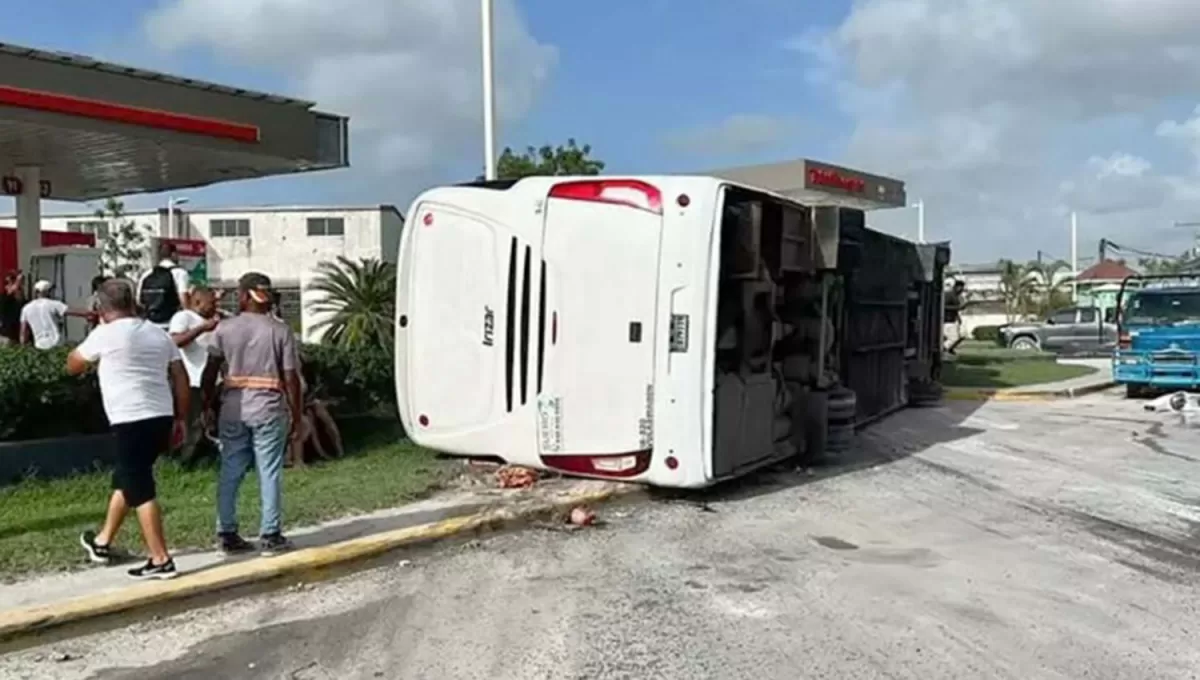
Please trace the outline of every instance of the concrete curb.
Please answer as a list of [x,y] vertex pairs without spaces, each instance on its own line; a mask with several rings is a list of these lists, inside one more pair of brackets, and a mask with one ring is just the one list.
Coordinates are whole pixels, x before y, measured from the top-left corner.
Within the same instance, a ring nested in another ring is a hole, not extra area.
[[1018,389],[982,389],[960,388],[946,388],[944,398],[948,400],[961,401],[993,401],[1044,402],[1077,398],[1113,388],[1117,384],[1114,380],[1090,385],[1051,391],[1022,390]]
[[143,582],[120,590],[79,597],[54,603],[0,612],[0,642],[6,642],[47,630],[153,605],[214,593],[244,585],[267,581],[291,574],[315,571],[365,560],[400,548],[458,536],[472,531],[512,527],[522,522],[566,513],[580,504],[596,504],[644,492],[641,486],[621,485],[570,493],[565,496],[486,510],[475,514],[394,530],[319,547],[305,549],[270,558],[262,558],[222,565],[189,574],[170,581]]

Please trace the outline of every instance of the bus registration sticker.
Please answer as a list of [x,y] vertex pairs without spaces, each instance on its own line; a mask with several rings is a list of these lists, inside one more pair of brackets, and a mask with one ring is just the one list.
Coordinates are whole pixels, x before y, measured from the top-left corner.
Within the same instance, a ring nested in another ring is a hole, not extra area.
[[538,421],[541,450],[546,453],[554,453],[561,452],[563,448],[562,435],[562,406],[560,397],[539,397],[538,404]]
[[689,331],[690,319],[688,315],[672,314],[670,322],[670,342],[669,351],[672,353],[684,353],[688,351],[689,337]]

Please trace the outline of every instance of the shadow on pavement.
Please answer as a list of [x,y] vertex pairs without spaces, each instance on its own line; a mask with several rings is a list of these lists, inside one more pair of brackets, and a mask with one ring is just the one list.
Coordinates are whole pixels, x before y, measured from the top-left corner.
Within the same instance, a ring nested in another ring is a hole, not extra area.
[[903,409],[867,426],[860,431],[850,449],[830,457],[822,463],[810,465],[795,461],[787,461],[717,485],[711,488],[697,491],[658,489],[651,491],[656,500],[696,503],[704,508],[710,503],[747,499],[892,463],[937,445],[966,438],[981,433],[981,429],[961,424],[984,405],[983,401],[947,401],[935,407]]

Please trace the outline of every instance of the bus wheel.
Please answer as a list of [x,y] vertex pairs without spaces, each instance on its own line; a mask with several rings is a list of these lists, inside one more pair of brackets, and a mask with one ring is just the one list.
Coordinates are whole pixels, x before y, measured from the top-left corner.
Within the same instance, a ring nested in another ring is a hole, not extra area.
[[1135,383],[1126,384],[1126,398],[1133,399],[1138,399],[1150,396],[1150,391],[1147,385]]
[[852,421],[856,418],[857,408],[856,394],[853,390],[839,387],[829,393],[828,402],[828,412],[827,419],[832,423],[837,423],[845,421]]
[[828,451],[835,452],[843,452],[851,448],[855,434],[854,423],[830,424],[827,431],[827,438],[826,445]]

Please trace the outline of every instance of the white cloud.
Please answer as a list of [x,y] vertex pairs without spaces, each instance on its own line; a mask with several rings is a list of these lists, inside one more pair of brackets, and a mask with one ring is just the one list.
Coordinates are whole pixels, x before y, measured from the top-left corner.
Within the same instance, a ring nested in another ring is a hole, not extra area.
[[769,148],[779,143],[798,128],[797,122],[786,118],[755,114],[734,114],[714,124],[699,125],[676,131],[668,135],[665,140],[668,146],[683,152],[706,155],[724,155],[753,152]]
[[[297,91],[287,93],[317,101],[320,108],[350,116],[352,164],[363,171],[353,175],[387,193],[373,198],[396,201],[468,154],[481,134],[480,10],[476,0],[339,0],[168,0],[145,18],[145,32],[156,46],[166,50],[203,49],[226,61],[283,74]],[[503,120],[513,121],[526,115],[556,62],[556,50],[531,36],[513,0],[497,0],[495,7],[497,110]]]
[[[1149,239],[1147,225],[1164,224],[1183,215],[1200,213],[1200,194],[1162,159],[1170,143],[1194,153],[1200,174],[1200,108],[1192,120],[1159,124],[1161,110],[1179,105],[1176,98],[1200,92],[1200,1],[1179,0],[856,0],[842,23],[822,33],[806,32],[784,46],[809,64],[809,82],[824,83],[854,124],[842,161],[908,180],[910,195],[927,199],[930,238],[953,238],[957,258],[975,260],[1030,256],[1036,249],[1061,250],[1062,235],[1056,226],[1070,210],[1084,211],[1089,238],[1105,236],[1131,243]],[[1128,138],[1110,138],[1116,120]],[[1116,143],[1128,153],[1113,153]],[[1186,233],[1165,236],[1186,239]]]
[[1200,105],[1193,112],[1192,117],[1181,123],[1171,120],[1161,122],[1156,129],[1156,134],[1160,137],[1175,142],[1194,156],[1200,168]]
[[1126,153],[1115,153],[1106,157],[1095,156],[1087,160],[1086,168],[1079,177],[1065,180],[1060,187],[1063,204],[1094,215],[1101,215],[1149,210],[1162,206],[1169,200],[1173,192],[1172,187],[1167,179],[1151,172],[1153,166],[1146,159]]

